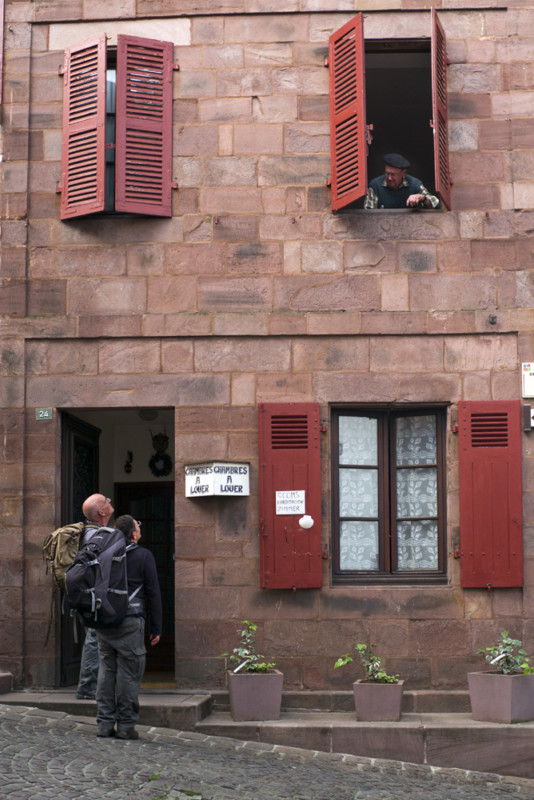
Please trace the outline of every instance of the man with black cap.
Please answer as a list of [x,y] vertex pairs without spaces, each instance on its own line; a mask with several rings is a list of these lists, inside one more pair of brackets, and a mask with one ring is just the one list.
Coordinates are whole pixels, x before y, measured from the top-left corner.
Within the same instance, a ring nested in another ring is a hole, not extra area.
[[387,209],[413,207],[430,208],[437,208],[439,204],[439,199],[429,193],[419,179],[407,174],[407,170],[411,166],[408,160],[401,155],[393,153],[384,156],[385,171],[383,175],[375,178],[370,182],[364,204],[364,209]]

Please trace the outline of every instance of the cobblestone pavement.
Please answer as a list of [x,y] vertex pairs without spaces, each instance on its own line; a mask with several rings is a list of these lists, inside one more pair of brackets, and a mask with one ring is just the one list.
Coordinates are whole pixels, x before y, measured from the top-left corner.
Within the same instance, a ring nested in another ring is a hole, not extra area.
[[139,726],[140,741],[122,741],[96,738],[96,722],[85,718],[27,707],[0,705],[0,797],[5,800],[185,800],[501,800],[513,798],[534,800],[534,781],[477,773],[443,769],[255,743],[158,728]]

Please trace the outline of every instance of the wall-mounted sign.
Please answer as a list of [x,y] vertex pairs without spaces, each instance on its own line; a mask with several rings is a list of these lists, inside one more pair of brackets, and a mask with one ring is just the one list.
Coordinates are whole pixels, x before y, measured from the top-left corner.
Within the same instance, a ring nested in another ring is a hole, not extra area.
[[53,417],[53,408],[37,408],[35,411],[35,416],[36,420],[51,420]]
[[249,495],[249,477],[250,469],[248,463],[224,462],[207,462],[185,466],[185,497],[190,498],[197,498],[211,496],[241,497]]
[[276,491],[276,515],[290,515],[305,514],[305,490],[290,490],[288,491]]
[[530,398],[534,397],[534,362],[530,363],[522,363],[522,396]]

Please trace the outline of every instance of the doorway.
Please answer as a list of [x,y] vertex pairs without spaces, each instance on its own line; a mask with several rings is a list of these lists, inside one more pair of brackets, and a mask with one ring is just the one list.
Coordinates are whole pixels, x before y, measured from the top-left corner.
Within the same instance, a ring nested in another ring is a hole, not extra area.
[[[174,676],[174,408],[107,408],[103,409],[71,409],[62,412],[62,524],[83,519],[81,508],[84,499],[96,491],[114,499],[115,517],[127,512],[143,523],[141,545],[151,549],[156,561],[162,595],[163,617],[163,636],[156,647],[147,646],[147,671]],[[72,619],[67,615],[61,615],[60,685],[75,685],[78,681],[83,631],[76,637]],[[153,462],[156,457],[156,468],[161,464],[161,453],[156,447],[159,437],[166,441],[165,470],[155,471]]]
[[148,630],[146,636],[147,659],[146,664],[146,672],[174,672],[174,546],[174,482],[155,483],[115,483],[115,504],[116,514],[129,514],[141,523],[141,545],[147,547],[155,557],[162,598],[163,614],[163,627],[161,639],[156,647],[151,647],[148,638]]

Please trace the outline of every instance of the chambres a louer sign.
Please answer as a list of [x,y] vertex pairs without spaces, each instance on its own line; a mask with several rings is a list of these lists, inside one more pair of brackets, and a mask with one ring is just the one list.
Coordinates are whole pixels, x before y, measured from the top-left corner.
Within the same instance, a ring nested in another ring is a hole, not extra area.
[[248,463],[234,462],[207,462],[196,464],[185,465],[185,498],[195,498],[213,496],[243,497],[249,495],[249,478],[250,468]]

